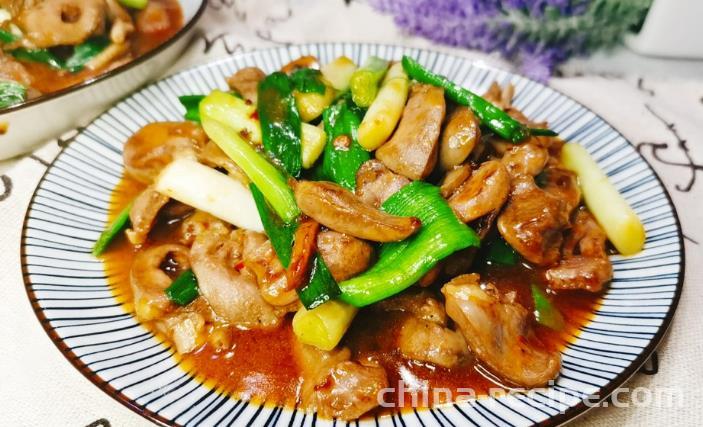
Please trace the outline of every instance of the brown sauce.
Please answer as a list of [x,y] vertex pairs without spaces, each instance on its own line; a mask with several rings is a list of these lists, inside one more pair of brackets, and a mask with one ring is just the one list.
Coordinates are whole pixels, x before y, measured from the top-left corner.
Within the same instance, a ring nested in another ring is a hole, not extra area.
[[[299,374],[292,352],[294,338],[289,317],[281,328],[271,331],[242,331],[231,328],[232,351],[216,351],[208,343],[189,355],[178,356],[183,369],[190,372],[207,385],[235,396],[251,398],[255,401],[293,406],[296,400],[299,383]],[[488,378],[477,362],[470,360],[458,367],[447,369],[404,359],[395,347],[395,340],[402,324],[403,314],[386,312],[380,315],[370,307],[359,312],[341,344],[351,348],[354,359],[372,358],[380,362],[387,371],[390,387],[396,387],[400,379],[406,379],[410,376],[427,383],[431,388],[446,388],[452,391],[454,396],[467,396],[459,389],[472,388],[478,396],[503,386]],[[580,327],[589,320],[601,296],[584,292],[566,292],[557,295],[553,300],[563,315],[566,323],[564,330],[557,332],[535,323],[536,337],[544,346],[560,350],[577,335]],[[480,273],[504,292],[515,291],[517,300],[529,310],[534,309],[529,285],[540,282],[540,272],[525,266],[509,267],[488,267]],[[129,283],[129,273],[135,249],[122,237],[105,256],[105,268],[115,292],[125,304],[125,309],[131,310],[132,294]],[[112,193],[112,218],[143,189],[144,185],[124,177]],[[159,224],[154,230],[147,245],[166,243],[177,224]],[[410,407],[413,401],[411,393],[406,393],[403,406]],[[399,402],[399,395],[385,395],[386,402]],[[429,392],[429,405],[433,404],[433,395]],[[440,401],[446,401],[445,395],[438,395]],[[145,324],[153,330],[153,325]]]

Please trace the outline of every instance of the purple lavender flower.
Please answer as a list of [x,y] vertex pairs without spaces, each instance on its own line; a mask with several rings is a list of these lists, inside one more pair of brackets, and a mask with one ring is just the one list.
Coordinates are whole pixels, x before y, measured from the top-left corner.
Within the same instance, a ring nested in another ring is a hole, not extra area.
[[624,3],[617,0],[369,0],[370,4],[379,11],[392,15],[396,25],[412,34],[418,35],[443,44],[500,53],[506,58],[515,62],[523,73],[544,82],[554,71],[557,66],[572,56],[586,54],[597,48],[611,45],[619,41],[620,36],[642,19],[651,0]]

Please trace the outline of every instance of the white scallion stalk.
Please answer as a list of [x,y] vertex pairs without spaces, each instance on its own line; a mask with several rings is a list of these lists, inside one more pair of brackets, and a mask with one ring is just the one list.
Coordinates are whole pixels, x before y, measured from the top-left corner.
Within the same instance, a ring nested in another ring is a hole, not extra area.
[[325,78],[336,90],[341,92],[345,91],[349,88],[351,77],[357,69],[356,65],[352,60],[345,56],[341,56],[323,66],[322,66],[320,71]]
[[375,150],[388,140],[399,121],[408,97],[409,83],[408,77],[404,71],[401,63],[395,63],[389,70],[382,84],[378,94],[367,111],[358,129],[358,143],[367,150]]
[[340,301],[332,300],[310,310],[301,307],[296,313],[292,322],[293,330],[298,340],[305,344],[312,345],[326,351],[332,350],[339,342],[349,327],[358,310],[352,306]]
[[575,172],[578,176],[586,205],[603,228],[608,238],[622,255],[633,255],[641,251],[645,242],[645,230],[637,215],[613,185],[609,182],[608,178],[588,153],[584,147],[575,143],[569,143],[562,146],[561,159],[565,167]]
[[190,159],[177,159],[167,166],[158,177],[155,184],[156,191],[197,209],[201,210],[238,227],[259,232],[264,231],[254,200],[248,188],[235,179]]
[[307,169],[311,168],[322,153],[326,144],[327,136],[324,130],[319,127],[311,125],[307,123],[302,123],[301,130],[301,144],[302,166]]

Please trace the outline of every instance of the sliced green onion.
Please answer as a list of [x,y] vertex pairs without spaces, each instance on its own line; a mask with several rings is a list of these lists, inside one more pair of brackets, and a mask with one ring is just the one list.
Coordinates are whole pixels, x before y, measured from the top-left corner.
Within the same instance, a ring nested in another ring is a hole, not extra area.
[[421,181],[416,181],[400,189],[382,205],[383,210],[393,215],[418,217],[422,223],[420,231],[404,241],[382,244],[379,250],[378,262],[363,274],[338,284],[342,292],[340,299],[354,306],[361,307],[371,304],[401,292],[419,280],[441,260],[459,250],[472,246],[477,247],[481,243],[478,235],[469,227],[459,221],[440,193],[439,188]]
[[89,62],[104,50],[108,46],[110,42],[108,38],[103,36],[91,38],[80,44],[75,47],[72,55],[66,59],[65,63],[63,64],[64,68],[73,73],[81,71],[88,62]]
[[3,29],[0,29],[0,42],[7,43],[11,43],[20,39],[20,37],[7,30]]
[[199,296],[198,282],[194,272],[190,269],[184,271],[166,288],[165,293],[171,301],[181,306],[185,306],[194,300]]
[[262,193],[256,185],[252,182],[250,189],[253,197],[266,234],[268,237],[282,265],[287,268],[290,264],[294,235],[298,225],[298,222],[285,223],[279,218],[267,202]]
[[183,117],[187,120],[196,122],[200,123],[200,114],[199,110],[200,102],[207,96],[203,95],[184,95],[178,97],[180,103],[185,107],[186,111]]
[[107,248],[114,240],[128,225],[130,221],[129,215],[132,207],[132,202],[122,210],[111,224],[103,231],[94,245],[92,251],[93,256],[99,256],[103,254]]
[[534,314],[537,322],[554,330],[562,330],[564,327],[564,319],[562,315],[558,310],[551,302],[546,294],[539,286],[532,284],[531,287],[531,291],[534,302],[535,308]]
[[302,167],[301,142],[301,118],[297,108],[292,85],[288,76],[281,72],[273,72],[258,84],[258,98],[257,109],[260,122],[263,144],[268,154],[280,162],[288,173],[295,178],[299,177]]
[[302,93],[313,93],[324,94],[326,90],[326,84],[321,80],[322,74],[319,70],[308,68],[302,68],[295,71],[289,76],[294,89]]
[[0,80],[0,109],[1,109],[24,102],[26,99],[27,90],[24,86],[16,82],[8,80]]
[[321,256],[317,254],[314,261],[313,268],[310,274],[310,279],[308,284],[298,290],[299,299],[306,309],[310,310],[326,302],[336,298],[342,293]]
[[379,85],[385,74],[389,66],[389,62],[383,59],[371,55],[367,60],[362,68],[357,69],[353,74],[350,81],[350,88],[353,101],[357,106],[368,108],[377,96],[379,89]]
[[[323,113],[323,119],[327,140],[324,150],[318,176],[341,185],[349,190],[354,191],[356,184],[356,174],[361,165],[372,157],[358,142],[358,130],[363,114],[351,101],[348,97],[344,97],[335,104],[327,108]],[[349,146],[335,146],[336,139],[341,136],[348,136]]]
[[62,61],[47,49],[36,49],[18,48],[13,50],[9,51],[10,54],[19,60],[42,63],[56,69],[63,69],[64,65]]
[[547,136],[552,137],[560,135],[557,132],[550,129],[544,128],[530,128],[529,131],[531,136]]
[[124,5],[123,6],[135,9],[140,9],[138,10],[144,9],[147,5],[149,1],[150,0],[118,0],[120,4]]
[[486,261],[492,264],[508,266],[516,265],[519,260],[519,256],[515,250],[506,242],[502,238],[498,237],[487,245]]

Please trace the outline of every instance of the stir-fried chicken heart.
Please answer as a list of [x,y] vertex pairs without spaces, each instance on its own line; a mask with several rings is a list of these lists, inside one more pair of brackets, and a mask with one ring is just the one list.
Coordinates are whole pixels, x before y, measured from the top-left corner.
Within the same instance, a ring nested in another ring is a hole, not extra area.
[[157,216],[162,207],[169,201],[169,197],[157,192],[150,186],[134,199],[132,207],[129,214],[132,227],[125,232],[132,245],[140,245],[144,243],[155,222]]
[[436,165],[438,154],[438,141],[446,108],[443,89],[435,86],[420,84],[416,84],[411,89],[410,95],[397,128],[391,139],[379,148],[376,152],[376,158],[383,162],[391,170],[413,180],[423,179],[431,173]]
[[560,353],[533,344],[530,339],[529,312],[522,306],[504,295],[500,295],[496,289],[490,285],[483,290],[479,283],[479,276],[475,274],[467,274],[455,278],[442,287],[442,292],[445,296],[447,313],[458,326],[474,354],[494,373],[518,385],[526,387],[535,387],[545,385],[559,374],[561,359]]
[[542,172],[543,184],[542,186],[543,190],[560,198],[565,203],[565,207],[569,215],[578,206],[581,201],[581,191],[578,182],[577,175],[573,172],[564,168],[556,162],[550,162]]
[[610,262],[607,258],[596,258],[581,256],[576,256],[561,260],[557,266],[551,268],[545,272],[545,278],[550,288],[557,290],[573,290],[577,289],[593,292],[599,292],[604,284],[608,282],[612,279],[612,266]]
[[514,178],[523,175],[534,176],[538,175],[546,166],[549,159],[549,154],[546,149],[538,145],[531,143],[526,143],[512,147],[506,151],[501,160],[510,174]]
[[350,360],[350,351],[346,348],[329,351],[325,351],[297,342],[295,346],[295,355],[303,379],[300,391],[301,406],[310,411],[315,411],[322,417],[350,420],[357,418],[379,405],[378,393],[389,385],[385,370],[381,367],[370,364],[364,364]]
[[355,194],[362,200],[369,205],[378,208],[391,196],[403,187],[411,182],[409,179],[401,175],[394,173],[378,160],[372,159],[363,163],[357,172],[356,177],[356,187]]
[[263,80],[267,75],[260,69],[256,67],[246,67],[240,69],[227,79],[227,83],[231,89],[237,91],[244,99],[256,104],[257,102],[257,90],[259,82]]
[[363,239],[379,242],[390,242],[403,240],[416,232],[421,226],[419,219],[412,217],[402,217],[390,215],[364,203],[359,197],[337,184],[325,182],[300,181],[295,188],[295,195],[296,201],[302,212],[321,224],[331,229]]
[[192,268],[198,280],[198,286],[202,295],[208,302],[215,313],[231,324],[241,328],[252,329],[274,328],[280,324],[287,310],[270,305],[262,297],[253,275],[246,271],[237,271],[236,267],[240,261],[246,233],[242,230],[229,231],[226,227],[214,227],[197,236],[190,251]]
[[463,164],[452,169],[447,172],[441,184],[440,191],[443,197],[449,199],[459,188],[472,174],[472,170],[469,164]]
[[441,169],[447,171],[463,163],[481,138],[481,134],[479,125],[479,121],[474,114],[469,108],[463,106],[459,106],[449,115],[442,133],[439,152],[439,161]]
[[435,365],[450,368],[457,365],[468,356],[468,347],[461,333],[447,327],[447,317],[442,303],[425,292],[411,294],[406,293],[378,303],[382,311],[401,312],[407,314],[399,333],[397,341],[398,348],[403,356],[412,360],[431,363]]
[[560,258],[560,250],[563,239],[562,232],[564,227],[568,225],[569,216],[565,202],[559,198],[539,188],[531,176],[521,175],[513,179],[511,193],[507,205],[499,217],[497,223],[500,234],[506,241],[528,261],[541,266],[548,266],[557,263]]
[[564,257],[557,266],[551,268],[545,272],[545,279],[552,289],[562,290],[579,289],[595,292],[601,291],[603,285],[612,279],[613,271],[611,262],[607,256],[606,247],[606,234],[590,213],[585,209],[579,209],[576,214],[571,229],[567,235],[562,249]]
[[448,200],[449,205],[458,217],[464,222],[470,222],[491,212],[498,211],[506,201],[510,188],[510,178],[504,166],[498,161],[493,160],[485,162],[473,173],[471,177],[460,186]]
[[319,233],[317,237],[317,251],[323,259],[334,279],[338,282],[344,281],[361,273],[367,269],[371,263],[373,253],[373,249],[371,245],[364,241],[348,235],[334,231],[328,230]]
[[[174,307],[164,291],[172,283],[173,277],[190,267],[188,249],[184,246],[172,244],[167,244],[149,248],[137,254],[134,259],[130,273],[130,284],[134,299],[134,307],[137,317],[143,321],[156,319],[171,311]],[[172,271],[166,272],[163,265],[168,265]]]

